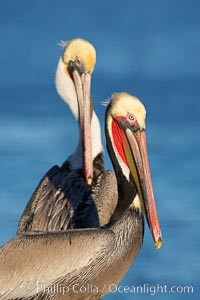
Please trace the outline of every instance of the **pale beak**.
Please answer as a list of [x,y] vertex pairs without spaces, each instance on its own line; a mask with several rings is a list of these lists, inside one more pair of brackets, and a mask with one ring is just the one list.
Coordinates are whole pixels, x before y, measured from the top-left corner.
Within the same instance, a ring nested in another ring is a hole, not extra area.
[[92,153],[91,132],[91,97],[90,93],[91,89],[91,76],[88,72],[87,74],[83,75],[82,79],[83,83],[83,96],[84,100],[83,115],[84,120],[83,123],[83,129],[84,149],[83,147],[84,155],[84,168],[86,176],[86,180],[88,184],[92,184],[93,176],[93,164]]
[[74,83],[77,95],[79,110],[79,120],[80,128],[82,139],[83,163],[84,176],[87,183],[91,185],[93,178],[93,162],[92,155],[91,132],[91,98],[90,94],[91,90],[91,74],[87,73],[80,73],[74,64],[71,72]]
[[148,159],[148,155],[146,141],[146,135],[144,130],[133,131],[127,127],[125,131],[127,139],[124,146],[125,153],[130,170],[136,184],[139,196],[142,201],[144,208],[146,217],[155,245],[158,250],[162,245],[162,236],[157,214],[155,201],[153,191],[150,170]]

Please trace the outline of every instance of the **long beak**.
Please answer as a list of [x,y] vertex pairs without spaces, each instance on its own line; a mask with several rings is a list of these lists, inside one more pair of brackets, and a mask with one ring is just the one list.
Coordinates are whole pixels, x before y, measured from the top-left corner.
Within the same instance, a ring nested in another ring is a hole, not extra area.
[[87,183],[92,185],[93,175],[93,164],[92,155],[91,132],[91,102],[90,97],[91,83],[91,76],[89,73],[80,75],[78,71],[74,69],[73,74],[73,78],[76,90],[78,102],[79,110],[79,117],[81,136],[82,137],[83,165],[84,175]]
[[124,148],[127,161],[132,175],[135,181],[140,199],[141,199],[144,206],[146,218],[154,241],[155,245],[158,250],[162,245],[162,236],[157,214],[152,185],[150,170],[148,159],[148,155],[146,141],[146,135],[144,130],[142,131],[139,130],[135,132],[130,130],[131,129],[126,129],[125,131],[127,139],[127,143]]

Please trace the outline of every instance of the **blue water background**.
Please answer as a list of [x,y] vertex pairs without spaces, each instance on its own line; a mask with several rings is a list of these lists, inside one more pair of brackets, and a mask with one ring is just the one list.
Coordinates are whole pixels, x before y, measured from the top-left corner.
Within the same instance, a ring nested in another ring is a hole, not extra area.
[[[107,0],[95,1],[17,0],[19,1],[1,0],[0,5],[0,161],[1,168],[0,177],[0,245],[15,236],[18,220],[27,202],[42,175],[54,164],[61,164],[75,148],[77,140],[77,126],[69,110],[57,94],[54,85],[54,76],[61,49],[57,44],[60,40],[69,40],[75,37],[83,37],[89,40],[95,45],[97,52],[97,62],[92,81],[92,93],[95,107],[103,127],[105,107],[100,104],[102,100],[108,99],[113,92],[127,91],[141,98],[147,109],[147,133],[149,156],[154,188],[163,235],[163,248],[156,251],[147,227],[143,246],[139,255],[122,282],[122,286],[143,285],[193,285],[194,294],[161,294],[151,296],[150,292],[145,294],[115,293],[109,295],[104,299],[161,299],[199,299],[200,261],[200,236],[199,232],[200,190],[199,174],[200,160],[199,116],[200,108],[200,2],[193,0],[113,1]],[[112,167],[106,154],[106,168]]]

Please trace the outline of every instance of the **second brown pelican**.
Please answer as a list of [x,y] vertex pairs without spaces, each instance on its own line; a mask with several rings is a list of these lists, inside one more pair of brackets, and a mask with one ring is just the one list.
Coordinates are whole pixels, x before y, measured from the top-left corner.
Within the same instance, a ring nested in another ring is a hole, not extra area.
[[85,40],[81,39],[75,39],[67,43],[63,44],[63,53],[59,61],[56,73],[56,86],[58,93],[61,97],[69,106],[72,112],[79,124],[80,136],[77,148],[61,167],[57,166],[52,167],[43,177],[27,205],[18,225],[18,234],[23,232],[35,230],[47,230],[52,231],[65,230],[71,228],[80,228],[97,227],[102,226],[108,223],[117,203],[117,187],[115,175],[112,171],[104,171],[103,160],[103,148],[101,140],[101,133],[99,121],[93,109],[90,94],[90,87],[91,77],[96,61],[96,51],[92,44]]
[[119,193],[118,198],[118,204],[110,224],[101,229],[79,229],[60,232],[30,233],[19,235],[0,248],[0,300],[21,298],[42,299],[67,299],[79,300],[98,299],[110,292],[113,284],[117,284],[121,281],[136,257],[142,245],[144,229],[143,213],[145,214],[156,248],[160,248],[163,243],[154,200],[146,146],[145,123],[146,112],[142,103],[137,98],[125,93],[120,94],[114,94],[106,112],[106,121],[105,130],[108,150],[116,173]]

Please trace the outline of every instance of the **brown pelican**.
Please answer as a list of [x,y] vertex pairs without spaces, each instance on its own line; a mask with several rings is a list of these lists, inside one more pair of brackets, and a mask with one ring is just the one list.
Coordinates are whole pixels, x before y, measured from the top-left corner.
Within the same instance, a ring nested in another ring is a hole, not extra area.
[[106,121],[105,130],[108,150],[116,173],[119,193],[118,198],[119,204],[114,213],[112,222],[102,228],[96,229],[78,229],[56,232],[49,232],[36,234],[32,232],[19,235],[0,248],[0,295],[1,300],[32,297],[33,300],[39,297],[46,299],[96,299],[109,293],[114,284],[119,284],[136,257],[142,245],[144,228],[143,211],[146,217],[156,248],[160,248],[162,244],[162,238],[155,205],[147,154],[145,130],[145,118],[146,112],[144,106],[137,98],[125,93],[120,94],[114,94],[106,112]]
[[[62,45],[64,47],[62,56],[59,60],[56,75],[56,86],[58,93],[61,97],[69,106],[76,119],[79,123],[80,135],[78,145],[75,151],[61,167],[55,166],[50,169],[43,177],[27,205],[18,225],[18,234],[26,231],[37,230],[47,230],[51,231],[60,230],[65,230],[70,228],[97,227],[102,226],[108,223],[117,203],[117,185],[115,176],[113,171],[103,171],[103,149],[101,139],[101,133],[99,121],[92,107],[90,92],[91,75],[95,66],[96,58],[96,52],[94,47],[88,41],[81,39],[75,39]],[[91,188],[89,185],[93,182]]]

